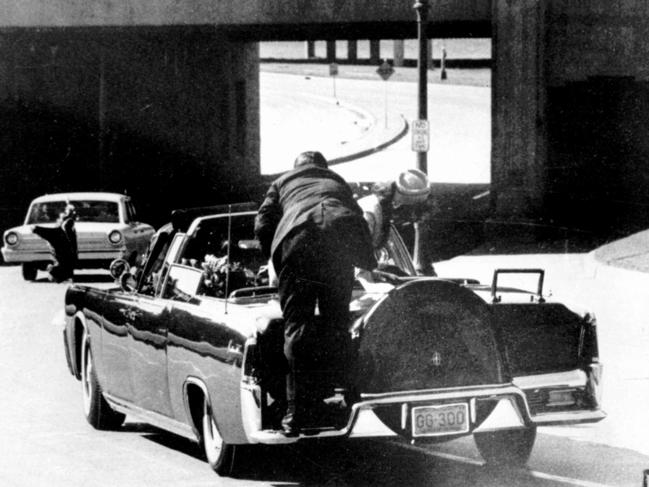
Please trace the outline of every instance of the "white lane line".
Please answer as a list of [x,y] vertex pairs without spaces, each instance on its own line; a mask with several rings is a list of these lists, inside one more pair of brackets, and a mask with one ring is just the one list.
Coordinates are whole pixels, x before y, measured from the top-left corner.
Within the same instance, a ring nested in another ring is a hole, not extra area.
[[584,480],[576,479],[538,472],[529,470],[528,473],[532,476],[536,478],[544,479],[567,484],[583,487],[611,487],[608,485]]
[[[590,481],[560,476],[529,470],[525,470],[524,472],[535,478],[543,479],[576,486],[581,487],[613,487],[608,485]],[[473,459],[452,454],[421,449],[421,448],[405,444],[400,444],[400,446],[429,455],[445,459],[476,466],[484,466],[485,462]]]

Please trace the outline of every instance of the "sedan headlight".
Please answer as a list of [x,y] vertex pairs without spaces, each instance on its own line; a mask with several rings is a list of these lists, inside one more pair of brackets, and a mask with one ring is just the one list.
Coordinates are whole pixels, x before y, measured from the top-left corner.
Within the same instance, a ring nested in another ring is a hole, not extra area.
[[12,246],[16,245],[17,244],[19,239],[17,234],[14,232],[8,232],[5,236],[5,241],[7,245]]
[[120,243],[123,237],[121,232],[117,230],[114,230],[110,232],[108,237],[110,242],[113,244],[117,244]]

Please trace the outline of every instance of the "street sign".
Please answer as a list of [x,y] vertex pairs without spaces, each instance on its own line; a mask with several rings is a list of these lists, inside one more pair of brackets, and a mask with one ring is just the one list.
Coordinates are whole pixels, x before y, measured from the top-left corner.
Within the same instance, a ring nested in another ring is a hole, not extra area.
[[387,81],[392,75],[395,71],[393,67],[386,61],[384,61],[377,69],[376,71],[383,80]]
[[412,134],[412,150],[416,152],[427,152],[429,149],[429,124],[428,120],[423,120],[413,120],[411,124]]
[[336,63],[331,63],[329,66],[329,75],[332,76],[337,76],[338,74],[338,64]]

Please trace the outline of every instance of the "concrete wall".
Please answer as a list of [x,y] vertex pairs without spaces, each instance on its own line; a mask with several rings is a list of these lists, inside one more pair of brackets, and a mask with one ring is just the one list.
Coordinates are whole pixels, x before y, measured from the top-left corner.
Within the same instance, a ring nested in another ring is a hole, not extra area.
[[[263,26],[335,23],[340,24],[382,22],[414,22],[413,0],[131,0],[127,2],[123,0],[0,0],[0,27],[129,26],[213,25],[217,26],[248,25],[259,25]],[[490,0],[430,0],[432,17],[441,22],[488,22],[490,14]]]
[[0,37],[0,150],[3,163],[0,170],[0,204],[4,228],[22,218],[29,199],[46,192],[80,190],[112,190],[135,195],[143,219],[164,219],[170,209],[179,206],[214,204],[234,198],[247,199],[246,189],[257,183],[259,164],[258,48],[256,44],[234,43],[214,32],[174,31],[105,31],[88,35],[79,31],[55,30],[48,32],[18,32]]
[[605,231],[613,227],[628,231],[649,226],[649,207],[646,196],[649,192],[649,127],[646,123],[649,104],[649,4],[641,0],[603,1],[523,0],[519,1],[495,0],[493,9],[494,53],[493,136],[492,175],[495,219],[528,219],[537,223],[559,226],[581,227],[589,231]]
[[547,165],[547,181],[552,190],[545,199],[548,211],[565,213],[571,221],[584,220],[594,226],[624,226],[632,228],[646,228],[649,224],[649,128],[646,122],[649,107],[649,3],[640,0],[571,2],[552,0],[549,5],[546,49],[547,69],[546,78],[548,102],[548,142],[550,149]]
[[545,26],[543,2],[536,0],[522,0],[515,2],[503,0],[494,0],[492,91],[492,185],[496,218],[526,218],[535,215],[542,207],[545,188],[543,170],[545,162],[545,139],[543,135],[545,106],[544,87],[544,68],[543,59]]

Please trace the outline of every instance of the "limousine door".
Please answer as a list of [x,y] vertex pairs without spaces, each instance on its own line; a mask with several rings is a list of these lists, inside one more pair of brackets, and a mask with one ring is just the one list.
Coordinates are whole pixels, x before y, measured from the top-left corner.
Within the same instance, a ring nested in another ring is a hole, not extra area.
[[103,309],[103,327],[101,344],[102,358],[98,370],[102,386],[105,392],[115,397],[129,402],[134,400],[133,390],[130,372],[129,359],[130,352],[128,327],[135,308],[136,300],[135,296],[122,293],[107,293]]
[[139,295],[137,305],[133,310],[134,315],[129,327],[130,341],[130,369],[133,385],[135,404],[143,409],[165,415],[170,416],[166,355],[169,310],[164,302],[156,298]]
[[136,405],[150,412],[171,416],[167,375],[167,348],[169,321],[169,308],[166,300],[160,298],[168,272],[183,238],[183,234],[176,234],[174,237],[154,280],[152,293],[138,293],[137,304],[133,311],[133,316],[129,326],[130,344],[130,369]]

